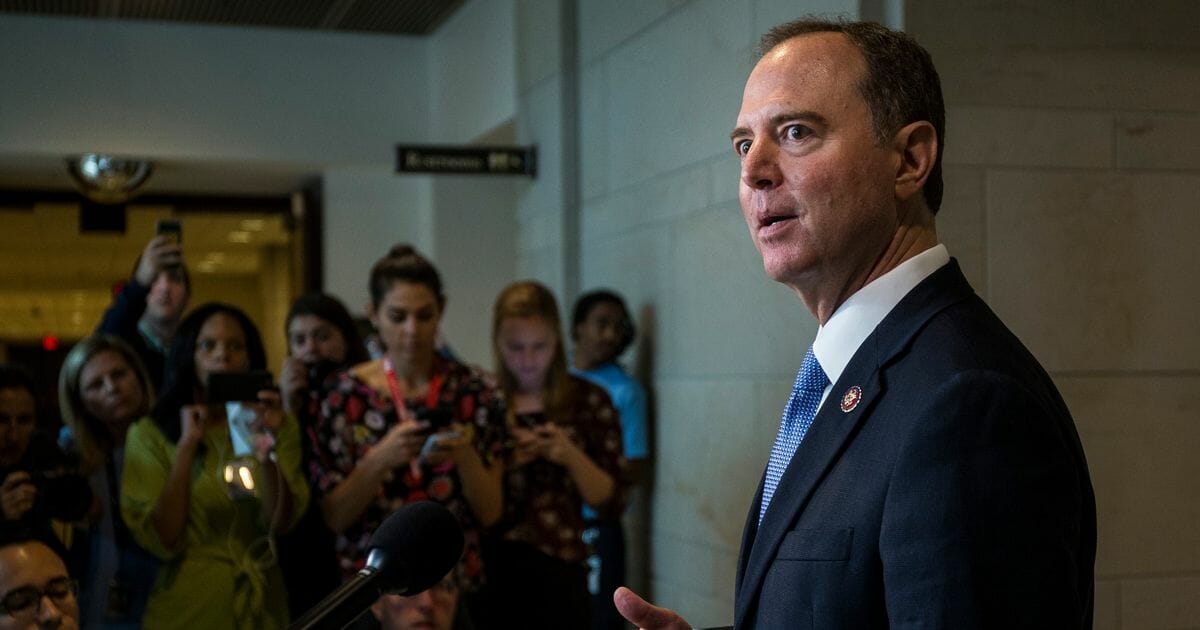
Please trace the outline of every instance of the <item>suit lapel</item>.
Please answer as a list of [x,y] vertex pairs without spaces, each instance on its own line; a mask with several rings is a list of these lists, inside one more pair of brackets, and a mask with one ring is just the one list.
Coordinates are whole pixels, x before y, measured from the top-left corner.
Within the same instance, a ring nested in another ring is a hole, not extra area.
[[[748,603],[754,599],[784,537],[826,473],[833,464],[856,428],[862,422],[880,390],[877,370],[871,369],[853,373],[847,368],[818,411],[813,423],[785,471],[768,508],[752,539],[743,544],[742,553],[749,551],[735,604],[735,623],[740,626],[749,607]],[[843,387],[841,383],[854,383],[862,389],[862,398],[851,413],[843,413],[840,408]],[[754,501],[749,526],[753,526],[757,520],[758,501]],[[864,362],[854,360],[851,365]]]
[[[883,392],[881,373],[888,363],[904,349],[910,339],[934,314],[973,293],[955,261],[933,273],[910,292],[877,327],[858,349],[817,413],[813,423],[784,473],[760,525],[757,520],[762,484],[751,507],[742,543],[735,599],[735,627],[742,627],[756,604],[763,580],[785,535],[790,531],[821,481],[840,456],[857,428],[867,419],[878,398]],[[850,412],[842,412],[842,396],[854,385],[862,389],[861,398]]]

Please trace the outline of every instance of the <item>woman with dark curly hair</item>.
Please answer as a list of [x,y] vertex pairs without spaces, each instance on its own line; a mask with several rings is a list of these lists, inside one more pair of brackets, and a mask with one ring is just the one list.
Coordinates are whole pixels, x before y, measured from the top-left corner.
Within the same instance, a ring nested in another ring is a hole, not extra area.
[[[257,328],[240,309],[226,304],[211,303],[200,306],[183,320],[169,351],[161,398],[151,415],[136,422],[128,432],[121,502],[122,514],[136,541],[163,561],[148,603],[143,625],[150,628],[285,628],[289,620],[283,578],[274,558],[272,536],[288,528],[307,505],[308,486],[300,470],[300,438],[296,420],[283,412],[277,390],[259,390],[256,401],[213,401],[208,394],[213,375],[265,369],[265,353]],[[244,442],[230,428],[229,418],[246,422],[254,433]]]

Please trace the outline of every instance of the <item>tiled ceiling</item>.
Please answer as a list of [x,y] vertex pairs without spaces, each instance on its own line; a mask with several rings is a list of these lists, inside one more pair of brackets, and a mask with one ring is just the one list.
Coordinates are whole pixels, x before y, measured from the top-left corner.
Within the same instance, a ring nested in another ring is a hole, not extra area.
[[410,35],[426,35],[432,32],[460,7],[465,0],[137,0],[0,0],[0,12],[106,19],[150,20],[225,25],[365,32]]

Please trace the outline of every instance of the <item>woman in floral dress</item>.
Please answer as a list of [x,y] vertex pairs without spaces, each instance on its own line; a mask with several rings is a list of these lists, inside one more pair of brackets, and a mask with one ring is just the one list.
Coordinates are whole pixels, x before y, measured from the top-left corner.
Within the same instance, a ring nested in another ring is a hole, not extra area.
[[395,246],[370,272],[368,315],[386,349],[382,357],[347,369],[326,382],[315,427],[311,470],[326,523],[337,534],[336,549],[345,578],[363,567],[371,534],[392,511],[414,501],[431,500],[444,504],[462,524],[467,545],[455,574],[470,606],[484,584],[481,530],[497,521],[502,514],[501,461],[506,436],[503,408],[492,383],[480,372],[436,352],[438,326],[446,303],[437,269],[409,246]]

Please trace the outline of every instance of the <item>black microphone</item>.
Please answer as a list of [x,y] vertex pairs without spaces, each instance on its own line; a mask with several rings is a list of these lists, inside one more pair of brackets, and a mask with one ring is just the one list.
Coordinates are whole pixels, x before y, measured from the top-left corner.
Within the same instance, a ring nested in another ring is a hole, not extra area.
[[357,574],[290,625],[288,630],[342,630],[363,612],[383,594],[415,594],[426,590],[443,579],[461,557],[464,541],[462,530],[456,518],[441,504],[429,501],[422,501],[404,506],[388,516],[371,537],[366,565]]

